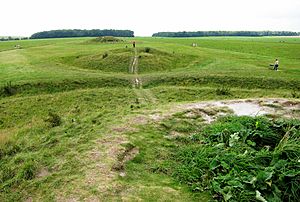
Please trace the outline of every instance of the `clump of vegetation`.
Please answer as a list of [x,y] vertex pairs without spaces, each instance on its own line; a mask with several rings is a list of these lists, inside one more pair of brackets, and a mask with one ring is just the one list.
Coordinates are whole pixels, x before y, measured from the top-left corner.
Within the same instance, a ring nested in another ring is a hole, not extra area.
[[292,97],[295,98],[300,98],[300,92],[298,92],[295,90],[291,92]]
[[212,195],[216,200],[225,201],[297,201],[300,196],[300,188],[299,184],[300,176],[299,158],[300,154],[300,122],[295,120],[283,120],[271,121],[262,117],[226,117],[221,119],[217,122],[207,127],[200,133],[188,137],[181,141],[180,147],[176,148],[173,165],[167,168],[161,170],[167,170],[171,168],[173,176],[181,182],[189,185],[193,191],[211,190]]
[[45,121],[48,122],[51,127],[56,127],[61,125],[62,121],[61,122],[61,118],[58,114],[51,112],[49,112],[48,117]]
[[103,37],[98,37],[94,39],[92,39],[92,42],[96,42],[107,43],[115,43],[124,41],[120,39],[112,36],[101,36]]
[[145,47],[145,52],[148,53],[149,53],[151,49],[149,47]]
[[0,158],[1,160],[4,156],[8,155],[6,156],[12,156],[22,150],[22,147],[23,145],[16,144],[14,140],[11,139],[13,138],[11,138],[6,141],[1,141],[0,144]]
[[17,89],[16,87],[12,85],[11,81],[9,82],[7,82],[0,90],[0,94],[3,96],[11,96],[16,94],[17,93]]
[[222,88],[217,88],[216,91],[216,95],[230,95],[231,93],[231,91],[229,87],[220,87]]
[[29,180],[33,179],[36,175],[37,171],[37,167],[36,162],[32,159],[27,159],[23,162],[20,162],[20,165],[16,166],[8,165],[4,166],[0,165],[1,170],[0,175],[0,183],[1,181],[0,187],[2,191],[6,191],[7,189],[8,188],[25,180]]
[[108,57],[108,53],[105,52],[102,56],[102,59],[106,59],[104,58]]
[[30,161],[25,162],[23,166],[20,170],[19,177],[20,175],[20,178],[28,180],[32,179],[36,176],[35,175],[37,168],[36,163],[35,165],[34,161],[30,160]]

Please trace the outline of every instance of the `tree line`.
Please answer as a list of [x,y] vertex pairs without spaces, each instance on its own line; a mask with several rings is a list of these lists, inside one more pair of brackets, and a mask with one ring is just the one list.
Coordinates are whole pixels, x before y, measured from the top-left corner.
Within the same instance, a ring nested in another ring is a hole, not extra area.
[[151,36],[154,37],[196,37],[215,36],[299,36],[300,34],[300,32],[282,31],[205,31],[189,32],[183,31],[181,32],[161,32],[155,33]]
[[105,36],[124,37],[134,37],[134,32],[129,30],[107,30],[94,29],[90,30],[70,29],[65,29],[63,30],[55,30],[39,32],[34,34],[29,38],[33,39],[52,38],[57,38],[76,37],[92,37]]
[[[95,37],[104,36],[125,37],[134,37],[134,32],[130,30],[117,30],[107,29],[103,30],[97,29],[88,30],[72,29],[64,29],[62,30],[55,30],[38,32],[32,35],[30,39],[55,38],[78,37]],[[216,36],[257,36],[300,36],[300,32],[282,31],[205,31],[189,32],[184,31],[180,32],[162,32],[154,33],[151,37],[195,37]],[[30,38],[27,37],[0,37],[0,41],[19,40],[25,40]]]

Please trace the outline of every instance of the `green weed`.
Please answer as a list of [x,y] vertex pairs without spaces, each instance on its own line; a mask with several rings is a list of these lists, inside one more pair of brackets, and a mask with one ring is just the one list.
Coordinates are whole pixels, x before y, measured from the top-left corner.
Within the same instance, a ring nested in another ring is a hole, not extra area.
[[217,200],[234,201],[255,201],[257,198],[257,192],[268,201],[298,201],[300,188],[297,181],[299,180],[299,167],[297,164],[300,148],[298,143],[299,137],[300,122],[295,120],[289,121],[282,120],[274,121],[270,121],[264,118],[238,117],[226,117],[207,127],[202,132],[184,140],[185,144],[177,148],[173,160],[175,164],[168,168],[173,170],[172,175],[181,182],[190,186],[192,190],[197,191],[210,189],[213,197]]

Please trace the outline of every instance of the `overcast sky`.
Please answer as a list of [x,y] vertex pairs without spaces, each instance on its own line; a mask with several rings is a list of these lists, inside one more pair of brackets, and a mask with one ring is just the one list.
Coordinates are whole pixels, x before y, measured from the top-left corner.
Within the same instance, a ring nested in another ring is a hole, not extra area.
[[202,0],[123,0],[2,0],[0,4],[1,8],[0,17],[0,36],[29,36],[35,32],[60,29],[129,29],[134,31],[136,36],[151,36],[154,32],[167,31],[201,31],[224,30],[240,30],[259,31],[263,30],[294,31],[300,31],[300,0]]

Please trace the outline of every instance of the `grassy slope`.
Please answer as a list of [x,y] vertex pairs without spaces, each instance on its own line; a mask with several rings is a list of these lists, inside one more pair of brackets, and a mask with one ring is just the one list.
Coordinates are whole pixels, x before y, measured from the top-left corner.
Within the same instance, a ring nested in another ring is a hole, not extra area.
[[[291,88],[290,82],[299,81],[299,57],[297,54],[299,51],[299,39],[285,39],[292,40],[291,43],[281,43],[281,39],[267,38],[263,40],[260,38],[255,42],[253,38],[246,40],[240,40],[233,38],[216,38],[186,39],[157,39],[139,38],[137,39],[141,57],[139,61],[140,71],[143,75],[146,84],[153,85],[159,85],[167,80],[178,80],[178,77],[184,77],[183,81],[192,78],[200,78],[211,77],[210,82],[216,85],[223,85],[222,80],[227,77],[235,88],[244,82],[240,81],[234,82],[237,79],[247,77],[251,82],[246,84],[246,88],[271,87],[275,80],[278,80],[282,88]],[[16,84],[33,83],[61,82],[64,80],[98,80],[99,77],[119,78],[130,77],[125,75],[128,70],[130,54],[125,47],[126,43],[114,44],[87,43],[85,39],[61,39],[56,41],[50,40],[40,40],[41,46],[37,46],[37,41],[24,41],[22,45],[23,49],[6,51],[1,52],[0,57],[1,63],[0,86],[10,81]],[[96,68],[86,69],[90,66],[97,64],[97,57],[106,52],[123,49],[127,56],[125,61],[120,56],[120,62],[121,66],[115,64],[117,58],[113,57],[110,60],[110,53],[106,59],[108,62],[103,63],[103,72]],[[268,65],[274,61],[277,56],[280,60],[280,72],[269,71]],[[142,49],[148,46],[154,50],[151,49],[148,59]],[[197,84],[198,80],[190,82],[182,83],[176,81],[175,85]],[[195,48],[190,45],[193,42],[197,42],[200,46]],[[3,46],[6,47],[8,43],[13,46],[13,42],[3,42]],[[85,60],[82,61],[81,56],[86,56]],[[167,77],[166,80],[159,79]],[[200,82],[201,86],[206,84]],[[70,58],[74,59],[70,63]],[[153,50],[155,54],[151,54]],[[96,61],[92,60],[96,57]]]
[[[29,198],[46,200],[69,199],[73,198],[82,200],[93,197],[111,200],[115,199],[148,200],[153,199],[206,200],[207,194],[199,195],[191,194],[184,185],[180,185],[170,177],[152,171],[151,165],[155,163],[156,155],[162,155],[167,152],[164,147],[173,146],[160,135],[161,131],[149,126],[139,129],[140,133],[129,132],[126,137],[140,149],[140,153],[133,162],[128,163],[126,168],[128,175],[123,179],[107,180],[108,187],[104,195],[96,182],[87,185],[86,180],[91,170],[95,170],[98,166],[89,155],[95,148],[100,151],[107,149],[103,145],[96,142],[107,138],[117,139],[127,131],[119,133],[112,129],[125,123],[132,117],[148,115],[147,110],[162,108],[168,103],[188,102],[201,100],[258,97],[292,97],[291,92],[299,90],[300,74],[300,39],[290,38],[221,38],[166,39],[154,38],[136,38],[139,51],[139,70],[145,89],[131,89],[130,81],[134,77],[126,72],[134,53],[124,47],[130,45],[130,39],[123,43],[115,44],[89,43],[87,38],[69,39],[34,40],[0,43],[0,87],[11,81],[17,90],[17,94],[11,97],[0,97],[1,186],[0,199],[9,201]],[[108,60],[116,51],[124,50],[126,57],[120,57],[121,66],[115,63],[114,57],[99,68],[89,68],[87,61],[108,52]],[[49,111],[61,116],[62,124],[57,127],[49,127]],[[225,84],[231,88],[229,95],[224,96],[215,94],[215,89]],[[279,57],[281,72],[270,71],[268,65]],[[105,156],[102,160],[110,165],[114,157]],[[84,62],[76,61],[77,56],[87,57]],[[13,47],[17,42],[23,48],[15,50]],[[144,53],[144,47],[150,47],[150,53]],[[47,176],[41,175],[41,170],[47,170]],[[199,47],[190,47],[193,42],[198,43]],[[104,181],[99,173],[99,183]]]

